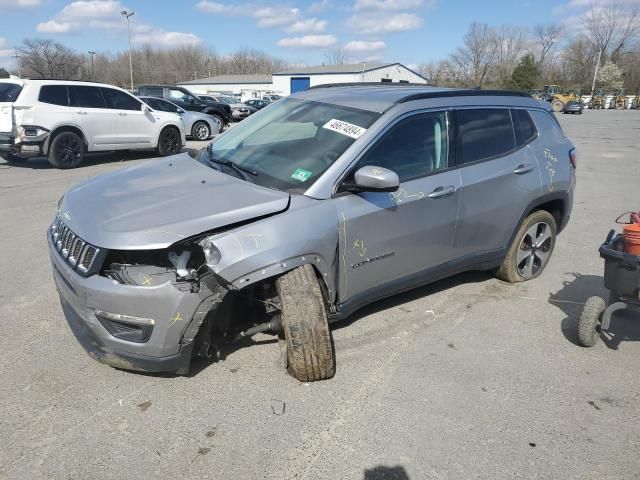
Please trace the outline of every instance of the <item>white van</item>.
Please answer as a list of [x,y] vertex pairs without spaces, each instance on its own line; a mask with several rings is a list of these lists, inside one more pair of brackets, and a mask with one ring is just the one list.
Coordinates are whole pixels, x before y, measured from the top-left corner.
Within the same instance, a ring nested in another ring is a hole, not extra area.
[[139,149],[156,149],[160,156],[177,154],[186,142],[183,122],[178,115],[154,110],[124,90],[110,85],[75,81],[2,79],[0,83],[0,155],[10,162],[21,161],[28,157],[45,155],[53,166],[60,168],[72,168],[81,164],[87,152]]

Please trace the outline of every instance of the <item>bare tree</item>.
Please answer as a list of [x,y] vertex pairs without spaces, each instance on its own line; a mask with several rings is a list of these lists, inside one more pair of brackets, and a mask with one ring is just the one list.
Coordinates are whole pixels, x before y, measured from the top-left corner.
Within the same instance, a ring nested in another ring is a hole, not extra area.
[[536,49],[533,56],[537,57],[537,63],[544,78],[553,60],[553,56],[563,35],[563,30],[561,26],[557,24],[549,24],[547,25],[538,25],[533,28],[533,39]]
[[495,61],[499,47],[497,37],[495,31],[486,24],[473,22],[464,38],[464,45],[458,49],[451,57],[451,61],[458,67],[469,82],[474,86],[481,88],[491,69],[495,65]]
[[637,10],[627,10],[619,0],[606,6],[600,6],[592,5],[585,17],[585,34],[592,44],[596,52],[602,52],[601,62],[611,61],[616,62],[621,55],[625,53],[627,48],[636,42],[640,33],[640,20]]
[[343,45],[338,45],[326,49],[324,55],[325,63],[331,65],[335,65],[348,63],[350,61],[350,57]]
[[30,40],[28,39],[24,41],[22,46],[17,49],[21,58],[21,65],[24,75],[28,77],[59,79],[72,79],[81,77],[82,58],[72,50],[62,44],[48,40]]
[[498,45],[496,58],[498,81],[500,87],[505,88],[509,83],[514,70],[524,52],[525,46],[525,37],[521,28],[509,26],[501,26],[496,33],[496,40]]

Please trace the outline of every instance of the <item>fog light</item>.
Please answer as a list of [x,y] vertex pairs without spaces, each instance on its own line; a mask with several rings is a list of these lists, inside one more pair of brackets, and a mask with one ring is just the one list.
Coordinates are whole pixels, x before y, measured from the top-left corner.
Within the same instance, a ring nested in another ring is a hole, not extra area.
[[21,147],[21,151],[23,152],[36,153],[40,151],[40,147],[37,145],[22,145]]
[[94,310],[94,314],[97,319],[108,332],[113,336],[120,339],[138,343],[143,343],[148,341],[153,329],[155,323],[153,319],[125,315],[106,312],[98,310]]

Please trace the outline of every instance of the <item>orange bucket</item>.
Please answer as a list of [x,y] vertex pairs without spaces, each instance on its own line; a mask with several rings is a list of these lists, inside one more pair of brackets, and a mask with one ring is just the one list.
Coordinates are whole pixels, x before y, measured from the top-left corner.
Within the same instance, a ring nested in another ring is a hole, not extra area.
[[640,224],[636,223],[631,224],[625,224],[623,228],[623,243],[625,252],[636,256],[640,256]]

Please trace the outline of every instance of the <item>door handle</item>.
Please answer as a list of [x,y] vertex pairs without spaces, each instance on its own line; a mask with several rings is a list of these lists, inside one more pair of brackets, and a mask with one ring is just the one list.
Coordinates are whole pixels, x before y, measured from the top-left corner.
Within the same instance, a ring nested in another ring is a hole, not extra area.
[[118,113],[119,116],[126,116],[127,114],[123,112]]
[[433,199],[446,197],[456,192],[456,187],[451,185],[447,186],[440,186],[436,188],[429,194],[428,193],[428,197]]
[[86,115],[89,113],[85,111],[78,111],[77,114],[82,115]]
[[513,172],[513,173],[518,174],[524,174],[529,172],[533,170],[534,169],[534,165],[533,165],[529,163],[525,164],[520,164]]

